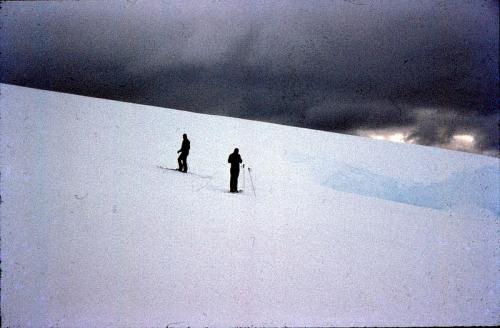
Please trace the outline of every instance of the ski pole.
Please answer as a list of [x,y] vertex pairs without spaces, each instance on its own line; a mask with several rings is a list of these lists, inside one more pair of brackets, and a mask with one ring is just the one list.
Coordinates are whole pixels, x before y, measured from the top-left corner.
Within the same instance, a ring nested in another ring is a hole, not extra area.
[[250,178],[253,191],[255,198],[256,196],[255,190],[252,177],[251,172],[251,168],[249,167],[248,169]]
[[243,170],[243,192],[245,189],[245,164],[242,164]]

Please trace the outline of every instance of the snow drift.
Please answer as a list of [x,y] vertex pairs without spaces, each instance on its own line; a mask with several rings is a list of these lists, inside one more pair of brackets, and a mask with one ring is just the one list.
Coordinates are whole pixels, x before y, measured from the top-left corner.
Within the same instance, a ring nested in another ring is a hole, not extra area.
[[[492,325],[499,324],[499,159],[414,145],[404,145],[331,133],[43,91],[2,84],[1,89],[1,183],[2,319],[5,326],[207,326]],[[237,146],[247,167],[251,167],[255,193],[251,189],[248,170],[239,177],[243,194],[229,194],[229,169],[226,158]],[[190,175],[159,169],[158,165],[174,167],[183,132],[191,139]]]

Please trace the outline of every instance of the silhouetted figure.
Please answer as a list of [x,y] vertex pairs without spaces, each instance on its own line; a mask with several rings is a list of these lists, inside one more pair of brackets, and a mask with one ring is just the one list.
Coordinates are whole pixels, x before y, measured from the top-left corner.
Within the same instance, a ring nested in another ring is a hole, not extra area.
[[238,148],[235,148],[233,153],[229,155],[228,161],[231,165],[230,172],[230,192],[238,192],[238,179],[240,168],[239,166],[242,161]]
[[190,146],[190,142],[188,139],[186,134],[183,134],[183,139],[181,147],[181,149],[176,152],[181,154],[178,158],[178,163],[179,167],[178,170],[182,172],[186,173],[188,168],[187,165],[187,157],[189,154]]

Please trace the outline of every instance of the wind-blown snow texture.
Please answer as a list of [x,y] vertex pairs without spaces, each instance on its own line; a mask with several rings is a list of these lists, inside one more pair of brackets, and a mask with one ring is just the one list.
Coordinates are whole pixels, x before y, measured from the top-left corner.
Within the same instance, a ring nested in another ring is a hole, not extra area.
[[[337,134],[43,91],[3,84],[1,88],[1,184],[2,318],[4,326],[208,326],[451,325],[492,325],[500,323],[499,229],[499,159],[419,146],[397,144]],[[244,194],[227,194],[229,179],[228,155],[238,146],[245,164],[251,167],[256,196],[252,193],[247,170]],[[174,167],[183,132],[191,139],[190,175],[159,169],[157,165]]]

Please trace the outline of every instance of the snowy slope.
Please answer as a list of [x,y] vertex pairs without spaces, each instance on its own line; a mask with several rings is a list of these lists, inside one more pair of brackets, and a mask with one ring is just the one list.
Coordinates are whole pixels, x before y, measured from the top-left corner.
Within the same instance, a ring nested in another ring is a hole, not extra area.
[[[420,146],[398,144],[324,132],[43,91],[2,84],[1,89],[1,185],[2,319],[4,326],[170,326],[431,325],[491,325],[500,323],[499,204],[499,159]],[[227,193],[229,182],[228,154],[237,146],[246,165],[251,167],[256,197],[245,172],[245,193],[237,195]],[[157,169],[157,165],[175,166],[182,133],[187,133],[192,145],[188,162],[192,175]]]

